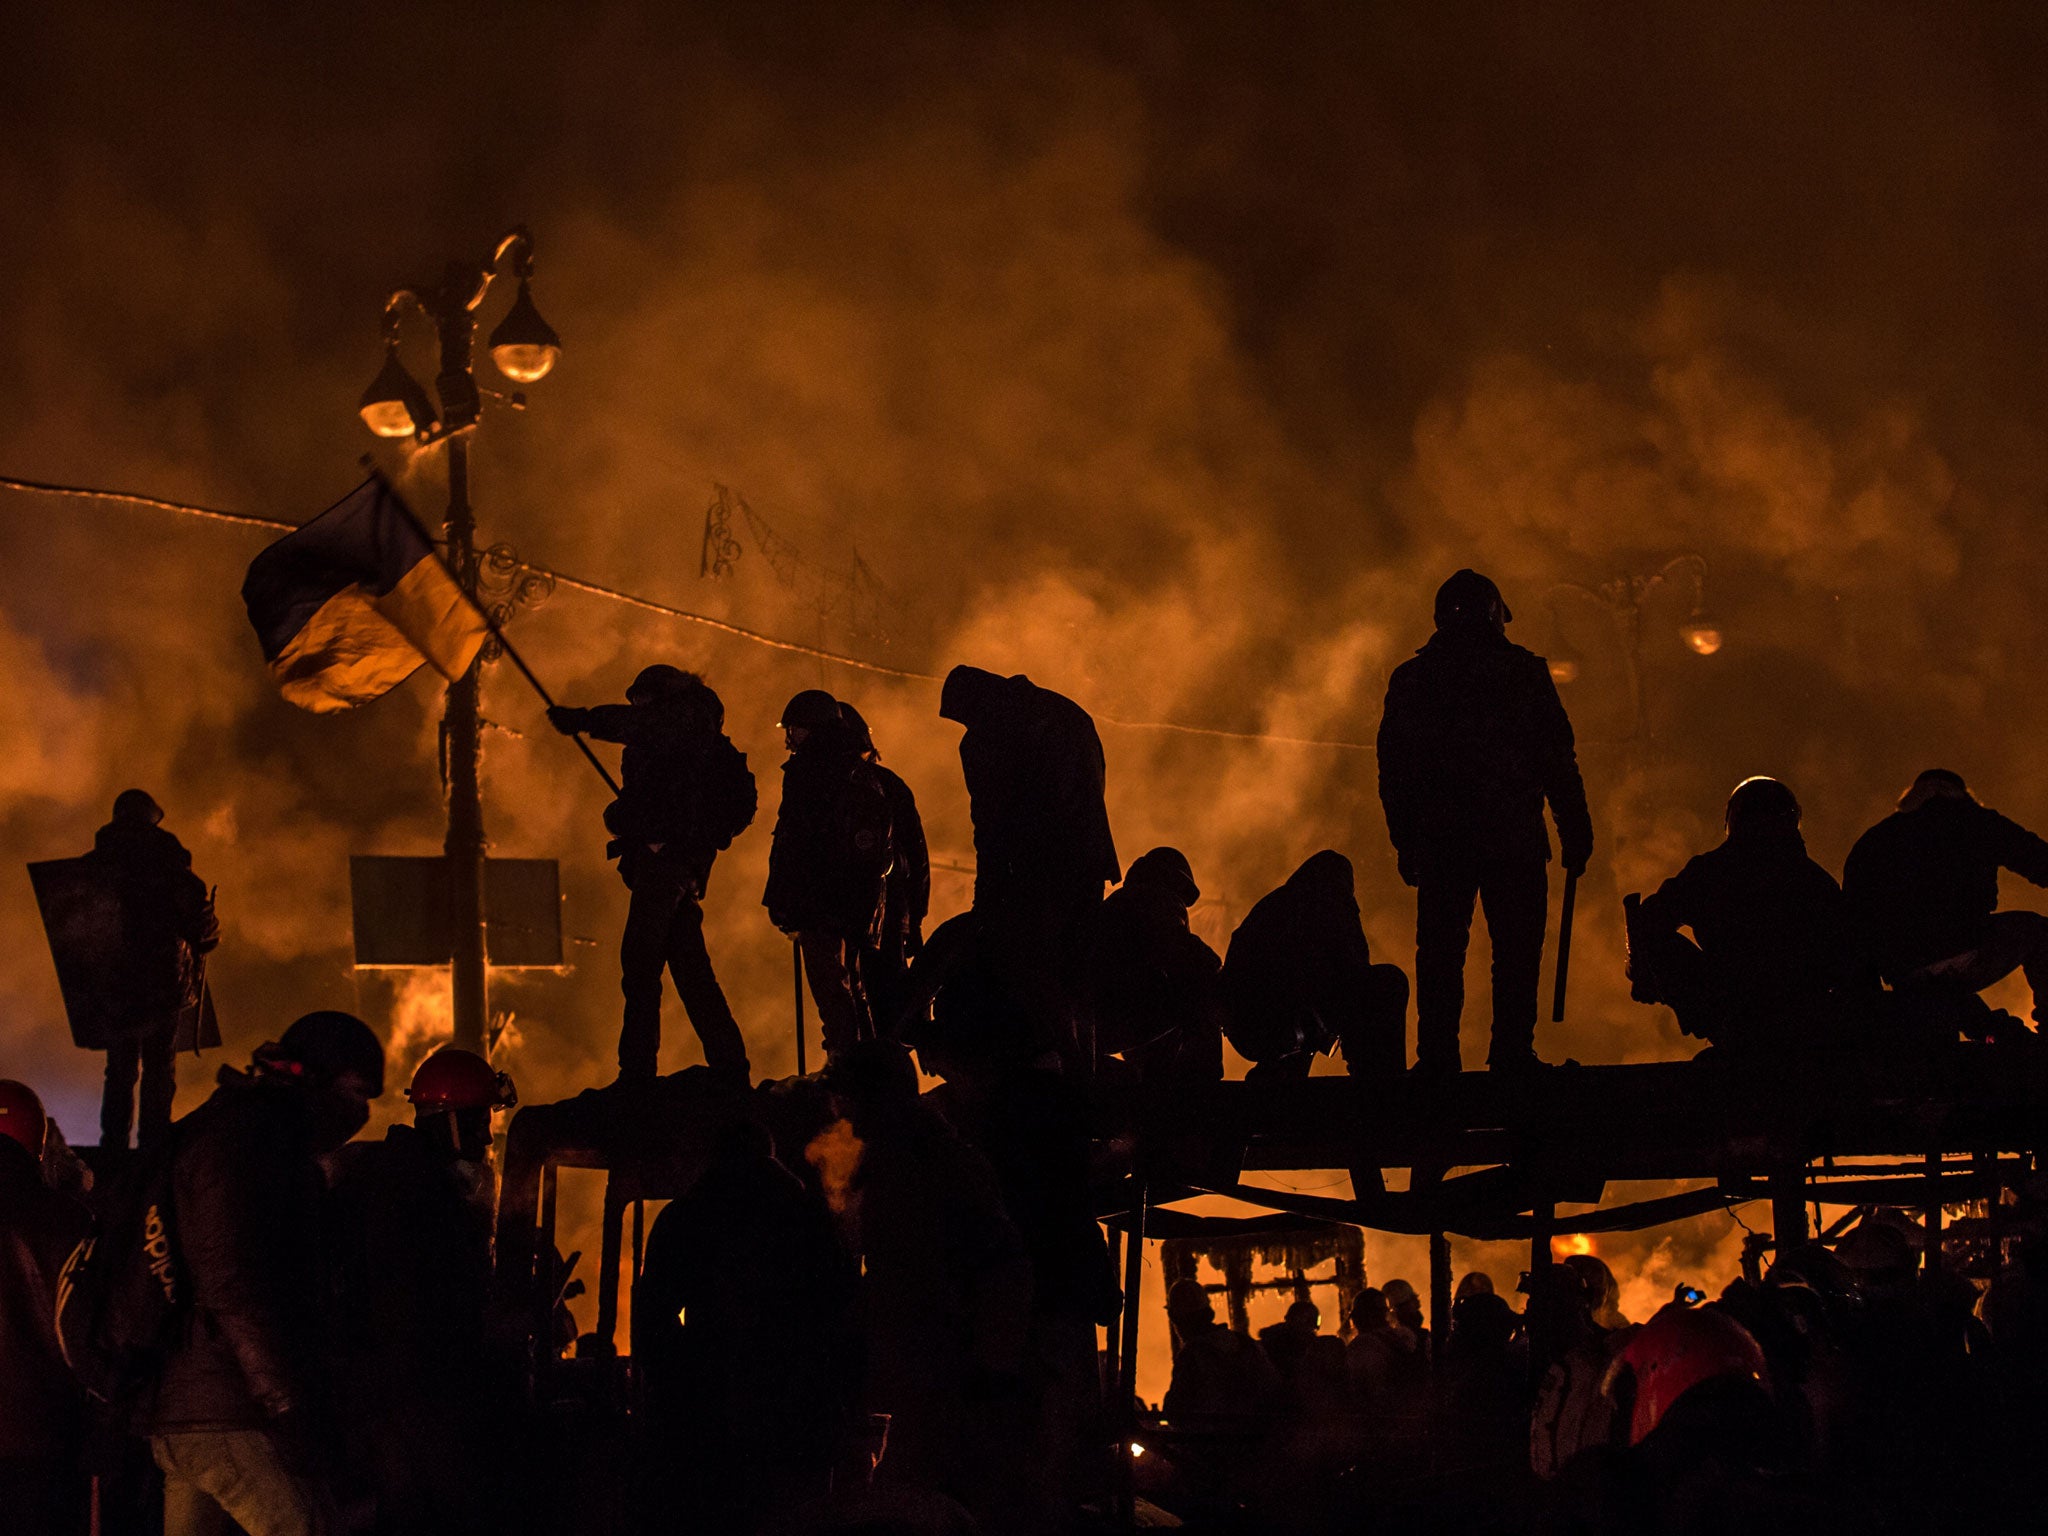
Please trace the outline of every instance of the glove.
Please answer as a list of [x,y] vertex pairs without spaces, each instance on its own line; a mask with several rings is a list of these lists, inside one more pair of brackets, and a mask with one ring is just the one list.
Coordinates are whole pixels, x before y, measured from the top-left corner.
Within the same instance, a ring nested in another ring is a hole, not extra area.
[[1590,859],[1590,850],[1584,849],[1564,850],[1563,861],[1567,874],[1575,880],[1583,875]]
[[1419,871],[1416,861],[1409,855],[1397,852],[1397,870],[1404,884],[1412,888],[1419,886]]
[[584,711],[578,708],[557,705],[548,707],[546,714],[549,724],[560,733],[566,735],[576,734],[581,728]]

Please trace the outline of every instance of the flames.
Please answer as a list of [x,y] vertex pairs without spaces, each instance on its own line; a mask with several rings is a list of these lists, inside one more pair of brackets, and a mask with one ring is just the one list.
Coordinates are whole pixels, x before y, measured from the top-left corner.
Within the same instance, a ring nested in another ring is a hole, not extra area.
[[835,1215],[844,1218],[851,1214],[854,1198],[853,1183],[859,1169],[865,1147],[848,1120],[841,1118],[830,1123],[811,1140],[804,1150],[805,1159],[818,1170],[826,1199]]

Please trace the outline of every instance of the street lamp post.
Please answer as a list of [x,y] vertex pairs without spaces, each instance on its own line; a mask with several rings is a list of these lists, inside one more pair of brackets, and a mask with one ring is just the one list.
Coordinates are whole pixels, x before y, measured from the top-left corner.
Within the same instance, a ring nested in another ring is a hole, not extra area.
[[1706,559],[1690,551],[1674,556],[1653,572],[1624,574],[1596,586],[1570,581],[1555,583],[1545,596],[1552,615],[1554,637],[1548,666],[1558,684],[1570,684],[1580,674],[1579,658],[1564,638],[1556,598],[1567,593],[1590,599],[1605,609],[1616,627],[1629,697],[1631,723],[1625,741],[1633,743],[1645,734],[1645,711],[1641,670],[1642,622],[1645,605],[1654,593],[1681,575],[1691,581],[1692,606],[1678,633],[1684,644],[1698,656],[1711,656],[1721,648],[1724,637],[1718,622],[1707,612],[1705,601]]
[[[484,264],[450,263],[439,285],[397,289],[384,306],[387,359],[360,406],[370,430],[388,438],[411,437],[416,448],[444,445],[447,467],[446,560],[458,583],[473,601],[481,601],[481,575],[474,514],[469,497],[468,437],[480,420],[483,396],[472,371],[477,309],[507,261],[519,285],[518,298],[488,340],[499,372],[517,383],[531,383],[548,374],[559,354],[560,340],[534,308],[528,288],[532,267],[533,238],[522,226],[502,236]],[[480,791],[480,676],[486,654],[481,652],[462,677],[447,685],[440,734],[440,757],[448,812],[444,845],[451,937],[453,1044],[483,1055],[487,1050],[488,1010],[485,910],[486,839]],[[436,328],[440,354],[435,390],[440,402],[438,418],[424,391],[397,360],[399,328],[408,309],[424,315]],[[514,392],[507,403],[523,407],[524,395]]]

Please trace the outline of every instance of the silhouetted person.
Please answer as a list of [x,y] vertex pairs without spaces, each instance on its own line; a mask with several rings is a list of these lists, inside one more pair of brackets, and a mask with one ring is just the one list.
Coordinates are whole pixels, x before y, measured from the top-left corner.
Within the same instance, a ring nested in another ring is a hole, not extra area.
[[1388,1280],[1382,1290],[1397,1326],[1406,1333],[1423,1361],[1427,1363],[1430,1341],[1430,1329],[1426,1326],[1423,1305],[1413,1284],[1401,1278]]
[[1121,876],[1104,800],[1106,763],[1093,720],[1078,704],[1019,675],[1007,678],[969,666],[957,666],[945,678],[940,715],[966,727],[959,749],[972,815],[976,861],[974,905],[984,922],[983,933],[1010,987],[1039,1022],[1047,1049],[1059,1049],[1085,1070],[1093,1054],[1079,1049],[1075,996],[1087,933],[1107,885]]
[[1405,1061],[1407,979],[1397,966],[1373,963],[1360,920],[1350,860],[1326,849],[1311,856],[1282,886],[1258,900],[1232,935],[1221,973],[1230,1041],[1239,1053],[1254,1063],[1252,1078],[1287,1080],[1307,1076],[1314,1054],[1341,1048],[1348,1072],[1357,1077],[1399,1074]]
[[743,1120],[725,1128],[696,1184],[665,1207],[651,1230],[634,1310],[634,1356],[644,1375],[650,1454],[657,1482],[655,1503],[666,1519],[723,1530],[749,1530],[763,1513],[824,1495],[837,1443],[849,1423],[858,1376],[853,1310],[858,1275],[823,1202],[774,1157],[766,1130]]
[[1320,1332],[1321,1311],[1311,1299],[1301,1296],[1289,1304],[1282,1321],[1260,1330],[1259,1342],[1279,1374],[1282,1387],[1297,1405],[1336,1406],[1346,1379],[1345,1342]]
[[722,702],[696,675],[660,663],[643,669],[628,690],[626,704],[549,710],[549,721],[559,731],[623,744],[620,793],[604,814],[622,879],[632,894],[620,954],[625,1008],[618,1055],[622,1079],[649,1080],[658,1070],[664,969],[670,973],[711,1068],[742,1078],[748,1076],[746,1045],[704,947],[702,902],[715,857],[751,822],[755,809],[755,785],[742,754],[724,737]]
[[1104,900],[1089,948],[1089,990],[1100,1056],[1119,1055],[1145,1081],[1216,1081],[1222,1077],[1222,1024],[1221,961],[1203,940],[1189,930],[1189,910],[1201,896],[1186,857],[1176,849],[1161,846],[1133,860],[1122,884]]
[[1535,1064],[1533,1039],[1547,908],[1547,867],[1552,853],[1542,811],[1548,801],[1568,872],[1582,872],[1592,852],[1592,830],[1570,724],[1544,660],[1505,638],[1510,612],[1492,580],[1464,569],[1447,579],[1435,598],[1436,635],[1391,675],[1378,742],[1380,792],[1402,879],[1417,889],[1417,1068],[1429,1073],[1458,1072],[1465,961],[1475,900],[1483,905],[1492,951],[1493,1022],[1489,1066],[1511,1070]]
[[1254,1417],[1273,1412],[1282,1383],[1279,1372],[1257,1342],[1216,1322],[1213,1304],[1198,1282],[1186,1279],[1175,1281],[1168,1294],[1168,1317],[1179,1345],[1174,1355],[1172,1379],[1161,1406],[1168,1419],[1184,1419],[1191,1416]]
[[1526,1342],[1519,1334],[1521,1319],[1492,1288],[1467,1293],[1453,1304],[1447,1348],[1447,1430],[1462,1463],[1498,1473],[1526,1466],[1529,1398]]
[[219,944],[219,926],[211,893],[192,869],[191,856],[176,836],[160,826],[165,812],[145,790],[128,789],[115,798],[111,820],[97,832],[89,861],[107,870],[119,898],[124,972],[119,1022],[111,1028],[101,1112],[101,1146],[125,1149],[135,1116],[137,1079],[140,1074],[140,1145],[153,1146],[169,1128],[175,1091],[175,1049],[181,1023],[196,1027],[196,1013],[203,1005],[203,958]]
[[879,944],[884,920],[885,880],[891,866],[891,808],[876,768],[863,757],[835,699],[820,690],[805,690],[789,700],[780,722],[790,754],[783,767],[783,790],[775,828],[763,901],[776,928],[796,938],[818,1011],[827,1057],[840,1055],[873,1031],[859,979],[858,954]]
[[215,1094],[174,1126],[170,1180],[179,1254],[193,1297],[156,1380],[148,1427],[165,1482],[165,1536],[196,1536],[216,1530],[222,1510],[250,1536],[300,1536],[336,1528],[329,1464],[335,1450],[325,1302],[329,1269],[323,1214],[326,1192],[318,1156],[341,1146],[366,1123],[369,1102],[383,1091],[384,1052],[367,1024],[347,1014],[319,1011],[294,1022],[279,1041],[259,1047],[246,1074],[223,1067]]
[[878,1032],[892,1037],[900,1027],[910,998],[906,971],[923,946],[923,926],[930,906],[931,874],[929,850],[914,795],[905,780],[883,765],[866,721],[854,706],[841,700],[841,714],[861,757],[868,763],[887,800],[892,861],[884,883],[883,917],[877,941],[862,948],[858,958],[861,988]]
[[1684,1031],[1733,1052],[1755,1053],[1826,1040],[1833,1032],[1855,969],[1856,955],[1844,900],[1834,878],[1808,856],[1800,834],[1800,805],[1790,788],[1774,778],[1754,777],[1737,786],[1726,804],[1724,842],[1691,860],[1647,899],[1629,898],[1630,971],[1637,1000],[1669,1003]]
[[1959,774],[1936,768],[1920,774],[1892,814],[1863,834],[1851,850],[1844,871],[1844,895],[1873,947],[1879,971],[1900,991],[1973,994],[2022,968],[2034,998],[2034,1019],[2041,1023],[2048,991],[2048,917],[2029,911],[1999,911],[1998,871],[2008,869],[2036,885],[2048,885],[2048,841],[1976,801]]
[[[1383,1290],[1369,1286],[1361,1289],[1353,1300],[1351,1316],[1354,1333],[1346,1347],[1347,1373],[1355,1406],[1367,1412],[1398,1412],[1412,1406],[1418,1376],[1415,1370],[1415,1344],[1397,1324]],[[1426,1364],[1418,1379],[1426,1382]]]
[[363,1441],[382,1532],[392,1536],[456,1536],[499,1529],[505,1513],[492,1472],[491,1421],[503,1405],[493,1401],[485,1354],[484,1319],[490,1283],[495,1184],[489,1164],[493,1112],[517,1102],[510,1080],[477,1054],[447,1046],[424,1060],[407,1089],[415,1123],[391,1126],[381,1142],[352,1143],[328,1160],[334,1172],[344,1395],[352,1430]]
[[85,1427],[84,1398],[61,1353],[54,1322],[59,1276],[74,1247],[91,1229],[91,1218],[82,1204],[48,1187],[42,1170],[47,1124],[40,1100],[24,1083],[0,1079],[0,1524],[13,1536],[82,1536],[87,1527],[89,1489],[80,1459]]

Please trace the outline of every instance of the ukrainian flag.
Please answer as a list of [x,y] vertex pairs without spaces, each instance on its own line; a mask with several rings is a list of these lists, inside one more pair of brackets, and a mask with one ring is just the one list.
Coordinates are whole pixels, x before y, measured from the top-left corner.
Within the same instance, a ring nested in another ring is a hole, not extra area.
[[262,551],[250,566],[241,592],[270,670],[287,700],[317,714],[342,711],[381,697],[425,663],[452,681],[467,671],[488,632],[484,618],[457,585],[415,516],[381,475],[374,475],[350,495]]

